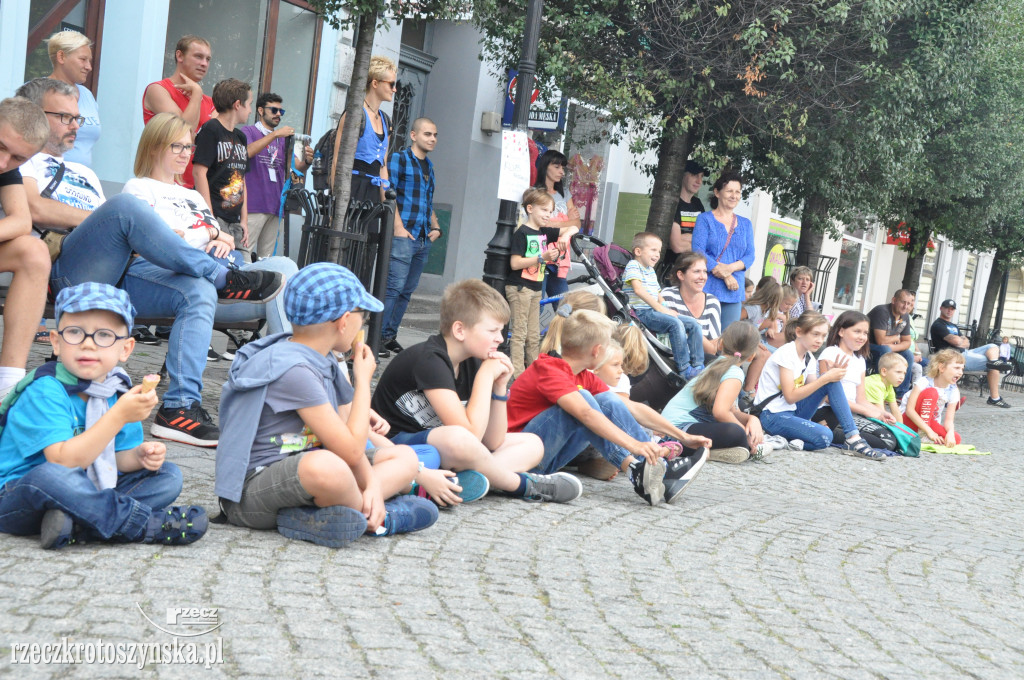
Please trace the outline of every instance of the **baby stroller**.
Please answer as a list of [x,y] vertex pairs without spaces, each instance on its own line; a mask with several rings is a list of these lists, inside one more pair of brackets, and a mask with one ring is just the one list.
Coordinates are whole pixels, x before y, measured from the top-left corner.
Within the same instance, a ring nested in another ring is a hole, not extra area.
[[660,341],[656,335],[640,323],[629,304],[621,279],[624,269],[632,257],[628,251],[614,244],[606,244],[593,236],[578,234],[571,238],[571,246],[578,260],[586,269],[589,282],[598,288],[607,305],[609,316],[617,323],[633,323],[642,329],[649,358],[649,370],[638,378],[632,378],[631,399],[640,402],[645,402],[658,411],[662,410],[669,400],[682,388],[684,381],[675,371],[675,364],[670,347]]

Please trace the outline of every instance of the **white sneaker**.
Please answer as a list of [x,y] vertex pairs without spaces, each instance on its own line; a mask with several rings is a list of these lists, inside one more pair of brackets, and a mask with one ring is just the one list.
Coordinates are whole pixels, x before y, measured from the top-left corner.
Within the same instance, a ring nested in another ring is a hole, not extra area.
[[792,450],[802,450],[805,448],[805,444],[803,440],[798,439],[788,440],[788,448]]

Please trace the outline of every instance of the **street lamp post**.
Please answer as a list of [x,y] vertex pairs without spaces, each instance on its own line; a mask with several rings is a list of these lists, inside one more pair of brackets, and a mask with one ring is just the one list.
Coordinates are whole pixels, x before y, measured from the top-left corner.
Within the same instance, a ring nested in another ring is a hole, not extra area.
[[[512,123],[512,130],[525,130],[527,126],[532,93],[534,86],[543,0],[529,0],[521,56],[519,64]],[[501,200],[495,233],[486,247],[483,280],[504,296],[510,268],[509,261],[510,255],[511,237],[516,224],[518,205],[517,201]]]

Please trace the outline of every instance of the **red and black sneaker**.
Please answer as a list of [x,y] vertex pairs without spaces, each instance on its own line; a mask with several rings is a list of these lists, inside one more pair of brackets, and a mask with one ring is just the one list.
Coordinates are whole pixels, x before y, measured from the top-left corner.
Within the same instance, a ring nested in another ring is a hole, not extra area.
[[151,427],[151,436],[201,447],[217,447],[219,438],[219,429],[214,423],[211,417],[199,403],[195,402],[190,407],[172,408],[163,407],[159,409]]
[[218,297],[223,303],[244,302],[266,302],[277,296],[284,289],[284,278],[281,273],[276,272],[253,270],[230,270],[227,275],[227,281],[224,287],[218,290]]

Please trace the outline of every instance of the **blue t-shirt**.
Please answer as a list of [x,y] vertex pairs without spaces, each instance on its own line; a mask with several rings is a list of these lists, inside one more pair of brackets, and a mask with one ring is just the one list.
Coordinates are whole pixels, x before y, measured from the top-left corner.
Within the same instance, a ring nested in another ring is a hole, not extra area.
[[[690,413],[698,407],[693,396],[693,387],[694,381],[690,381],[687,385],[670,400],[663,410],[662,415],[669,421],[681,429],[698,422]],[[731,366],[722,376],[720,384],[729,379],[733,379],[743,382],[744,374],[740,366]]]
[[91,91],[82,85],[77,85],[79,96],[79,114],[85,118],[85,122],[78,130],[74,147],[64,155],[64,160],[80,163],[92,169],[92,151],[93,147],[100,137],[101,129],[98,105]]
[[[47,446],[70,439],[85,430],[87,402],[77,395],[71,396],[57,379],[48,376],[38,379],[27,387],[15,405],[9,410],[7,423],[0,435],[0,486],[23,476],[33,468],[46,462],[43,451]],[[140,422],[128,423],[115,437],[115,450],[120,451],[134,448],[143,442],[143,429]],[[118,394],[108,400],[111,405],[115,404]]]

